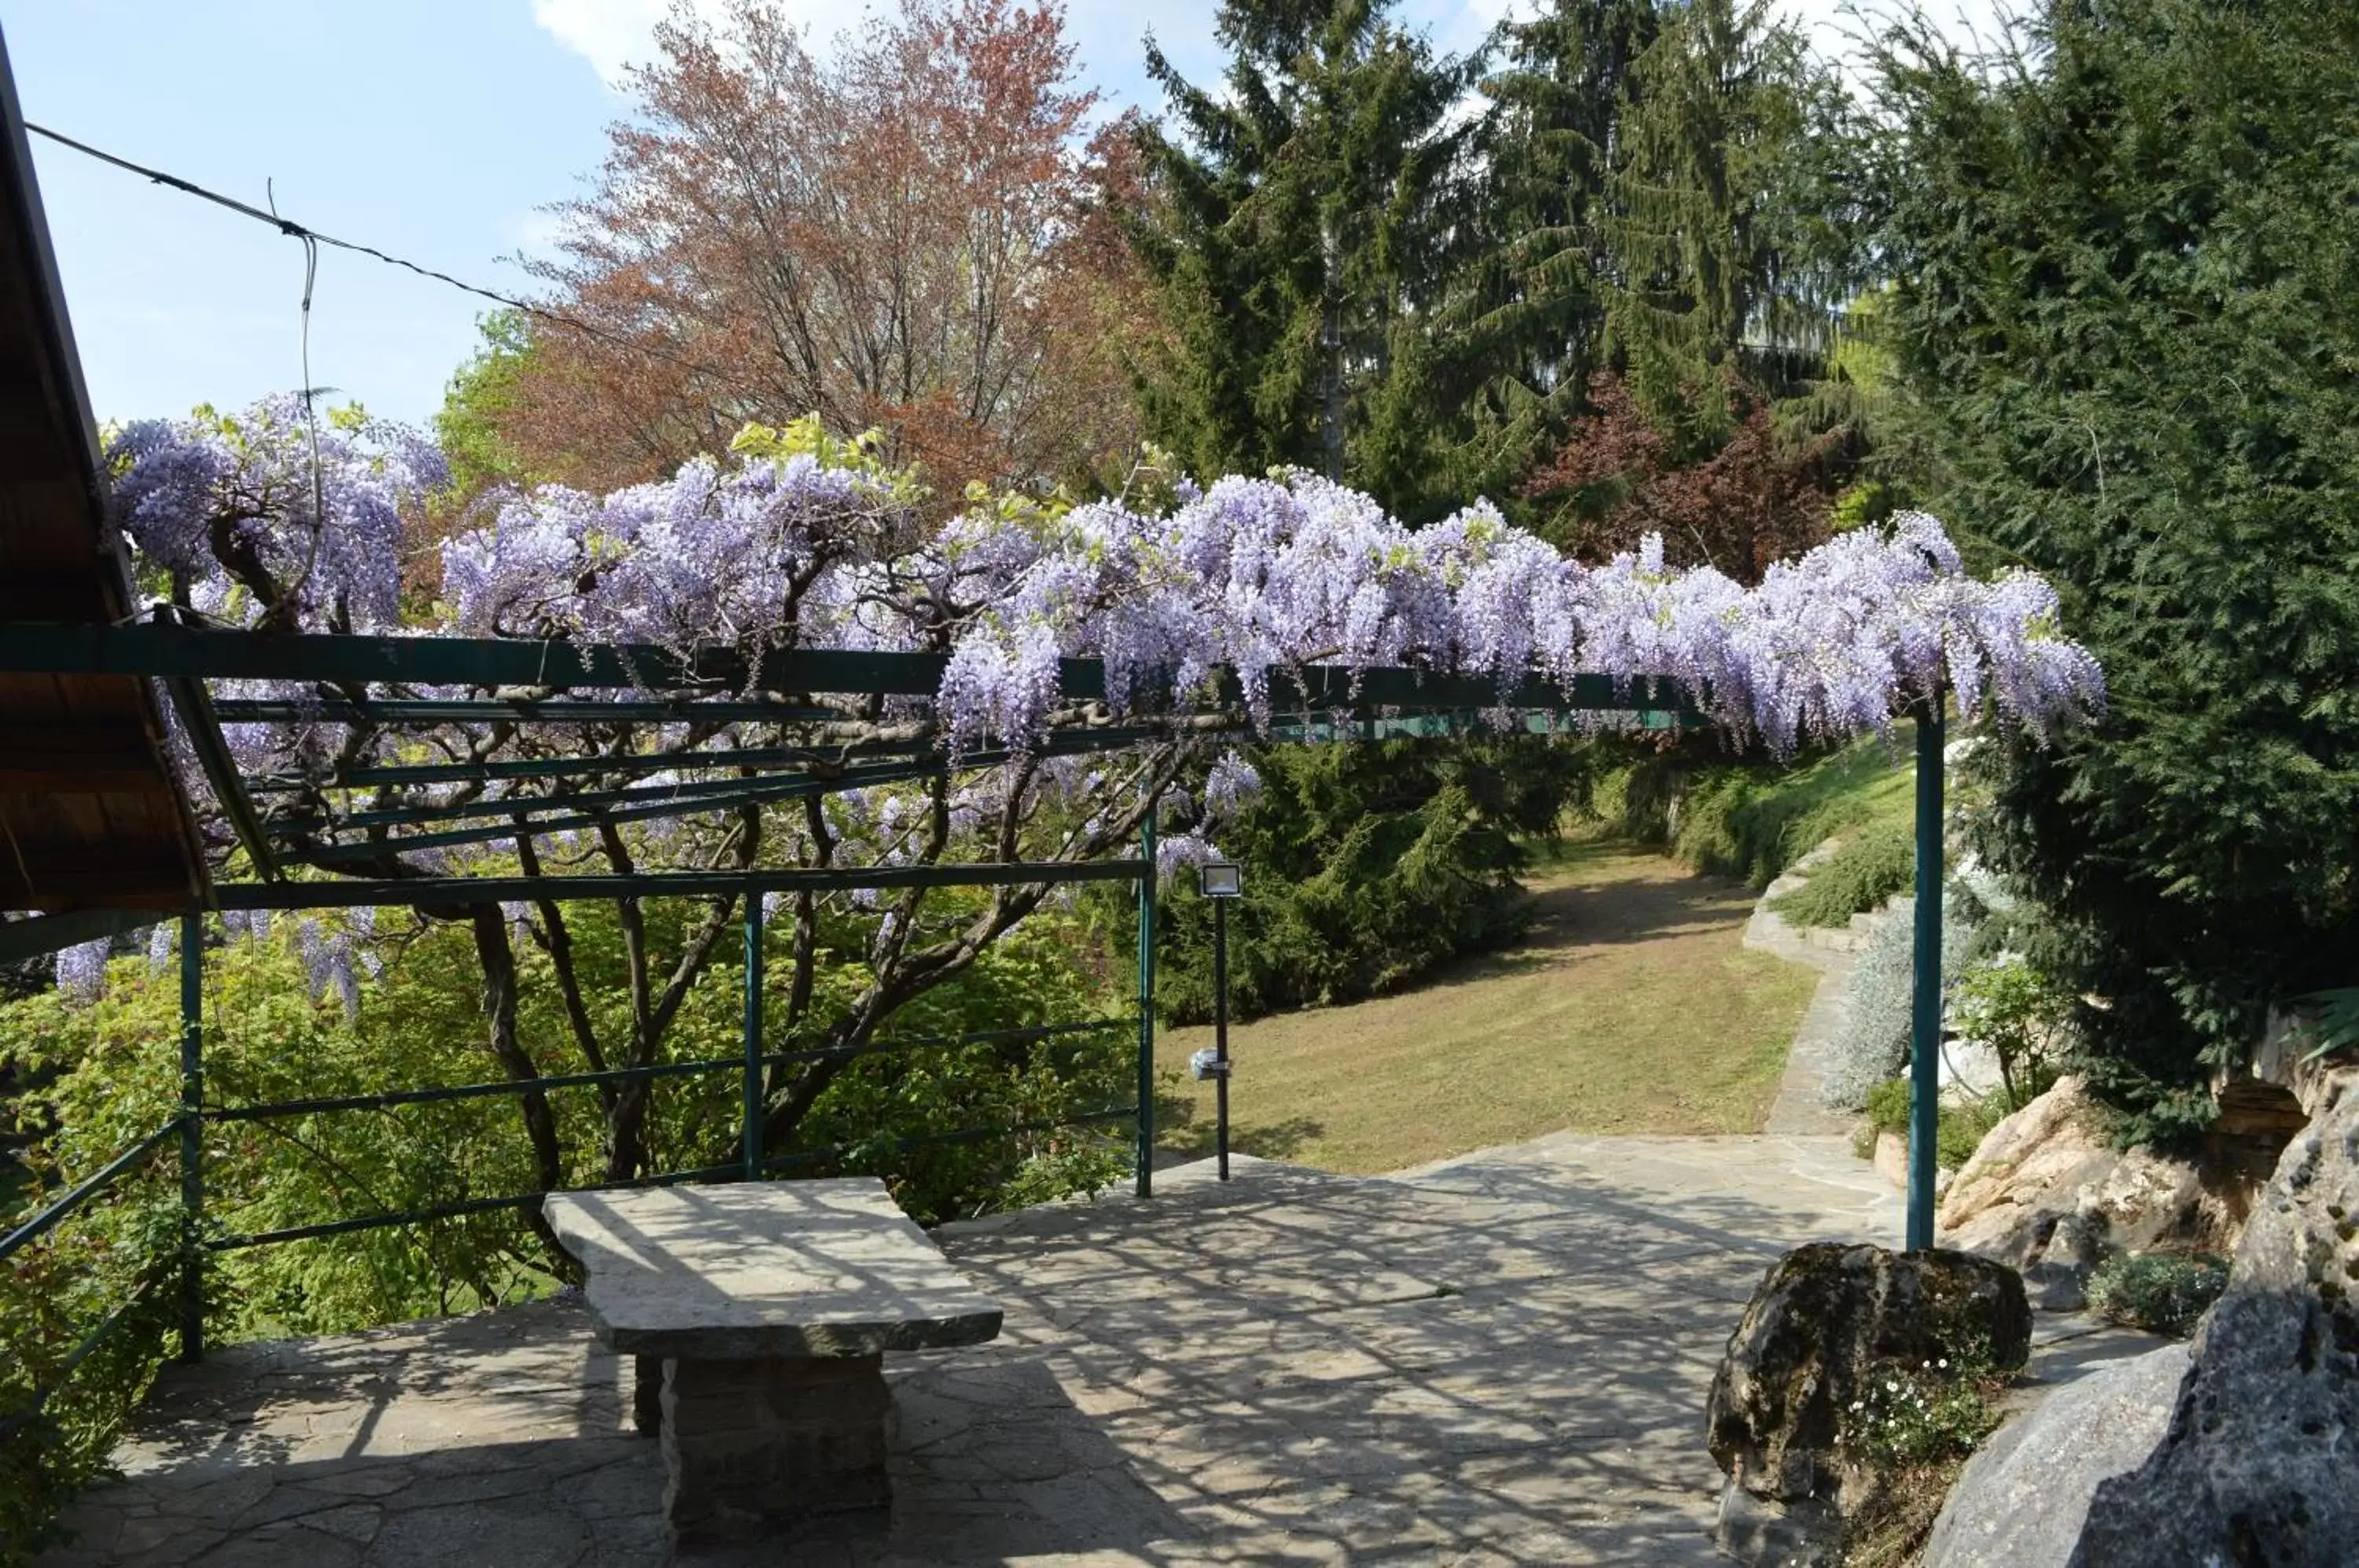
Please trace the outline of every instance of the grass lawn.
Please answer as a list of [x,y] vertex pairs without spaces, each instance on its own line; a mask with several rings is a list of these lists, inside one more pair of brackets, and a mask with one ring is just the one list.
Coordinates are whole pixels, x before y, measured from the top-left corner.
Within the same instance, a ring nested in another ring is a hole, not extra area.
[[[1521,947],[1462,964],[1413,991],[1349,1006],[1278,1016],[1231,1028],[1233,1149],[1349,1172],[1380,1172],[1562,1129],[1619,1133],[1719,1134],[1756,1131],[1774,1097],[1788,1045],[1817,978],[1812,972],[1739,945],[1753,895],[1738,882],[1692,873],[1674,860],[1618,842],[1574,843],[1528,877],[1538,918]],[[1188,1054],[1212,1041],[1209,1027],[1163,1032],[1158,1040],[1160,1145],[1175,1153],[1209,1154],[1213,1138],[1212,1088],[1185,1079]]]

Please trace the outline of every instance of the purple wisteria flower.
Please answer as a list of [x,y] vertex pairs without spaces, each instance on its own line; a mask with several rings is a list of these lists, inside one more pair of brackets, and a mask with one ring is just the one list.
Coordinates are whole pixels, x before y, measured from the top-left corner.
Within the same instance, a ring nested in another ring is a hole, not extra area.
[[[2061,635],[2055,593],[2031,574],[1973,580],[1937,520],[1918,513],[1843,535],[1744,585],[1709,568],[1670,570],[1658,538],[1600,566],[1573,561],[1481,501],[1429,528],[1408,528],[1367,495],[1305,472],[1170,484],[1168,504],[982,505],[926,534],[905,481],[868,457],[739,455],[602,496],[553,485],[509,494],[479,510],[442,543],[440,603],[401,617],[402,518],[443,476],[431,445],[396,426],[323,419],[316,467],[300,404],[282,397],[239,415],[128,425],[107,443],[113,508],[138,552],[195,611],[230,626],[650,644],[683,655],[734,649],[751,691],[772,691],[764,661],[783,648],[933,652],[944,661],[935,692],[834,704],[844,714],[900,726],[961,765],[943,813],[957,855],[998,853],[984,833],[1019,792],[1059,802],[1071,844],[1101,837],[1134,773],[1127,759],[1049,755],[1049,733],[1081,710],[1134,715],[1203,701],[1236,702],[1264,733],[1297,693],[1301,672],[1398,668],[1478,679],[1498,693],[1500,724],[1525,684],[1605,677],[1644,698],[1672,681],[1724,732],[1777,753],[1889,726],[1895,715],[1936,697],[2044,735],[2103,711],[2104,681],[2093,657]],[[571,750],[583,732],[533,723],[356,727],[333,714],[334,690],[310,681],[219,681],[214,696],[295,704],[296,721],[224,724],[238,767],[296,792],[355,767]],[[836,864],[906,864],[923,854],[936,820],[899,785],[833,792],[809,833],[847,845]],[[1212,855],[1213,834],[1259,789],[1254,768],[1232,751],[1215,761],[1195,798],[1171,787],[1158,859],[1167,876]],[[377,955],[356,920],[297,932],[315,992],[353,998]],[[702,865],[711,839],[662,816],[620,824],[640,865]],[[723,750],[783,744],[762,727],[647,725],[629,744]],[[535,800],[532,779],[418,784],[398,803],[437,807]],[[497,844],[392,848],[412,870],[446,875],[513,851]],[[534,837],[541,856],[569,863],[605,853],[576,822]],[[1102,660],[1104,701],[1065,690],[1062,660]],[[60,958],[60,985],[94,986],[103,955]],[[479,688],[408,686],[380,694],[428,700],[482,698]],[[904,941],[872,893],[849,901],[880,920],[877,942]],[[703,776],[633,775],[638,798]],[[1022,768],[980,766],[1001,746],[1023,758]],[[267,915],[229,917],[261,939]],[[640,693],[601,690],[570,696],[625,701]]]
[[[1296,668],[1399,666],[1492,678],[1506,698],[1529,676],[1680,681],[1716,724],[1778,752],[1887,725],[1895,713],[1946,690],[1970,715],[1989,709],[2042,733],[2102,709],[2104,679],[2091,657],[2059,633],[2053,592],[2027,573],[1973,581],[1937,521],[1916,512],[1842,536],[1743,586],[1711,569],[1667,570],[1658,539],[1597,568],[1569,561],[1481,501],[1430,528],[1408,529],[1365,495],[1307,473],[1179,486],[1168,513],[1100,501],[1065,512],[979,507],[923,540],[901,489],[876,467],[832,467],[806,455],[687,463],[670,479],[596,496],[554,485],[517,495],[442,546],[443,601],[429,631],[654,643],[686,652],[721,643],[760,656],[776,646],[944,650],[949,656],[932,707],[953,757],[989,744],[1033,746],[1061,703],[1060,659],[1100,658],[1114,708],[1197,691],[1216,669],[1233,670],[1255,720],[1273,717],[1274,675]],[[300,408],[283,398],[239,417],[127,426],[109,446],[116,510],[142,553],[194,580],[193,602],[245,625],[261,615],[251,585],[213,558],[212,520],[238,509],[233,529],[295,594],[302,626],[391,626],[397,610],[398,507],[440,475],[429,446],[390,426],[331,429],[323,438],[324,515],[315,504]],[[230,726],[242,765],[309,770],[325,757],[334,725]],[[255,686],[241,694],[302,701],[302,690]]]
[[86,1004],[96,1000],[103,994],[110,942],[104,938],[62,949],[55,954],[54,974],[58,989],[71,1001]]

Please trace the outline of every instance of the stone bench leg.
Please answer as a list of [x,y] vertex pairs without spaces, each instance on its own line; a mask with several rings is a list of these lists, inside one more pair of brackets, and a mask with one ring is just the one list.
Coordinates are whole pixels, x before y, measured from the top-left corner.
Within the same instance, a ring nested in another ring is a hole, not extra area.
[[886,1461],[890,1397],[878,1355],[865,1357],[667,1361],[661,1387],[661,1443],[668,1471],[667,1514],[676,1536],[686,1543],[755,1540],[776,1519],[881,1506],[888,1500]]
[[665,1361],[662,1357],[641,1355],[634,1357],[633,1416],[636,1427],[640,1436],[652,1438],[658,1435],[662,1426],[661,1414]]

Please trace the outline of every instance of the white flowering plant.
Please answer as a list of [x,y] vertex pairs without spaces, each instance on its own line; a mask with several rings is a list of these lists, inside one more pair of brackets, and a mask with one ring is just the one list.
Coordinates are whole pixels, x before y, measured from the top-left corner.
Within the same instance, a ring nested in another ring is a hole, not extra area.
[[1920,1468],[1963,1458],[1995,1428],[2001,1419],[1995,1401],[2007,1381],[1982,1362],[1970,1357],[1887,1359],[1870,1368],[1856,1396],[1841,1414],[1836,1449],[1849,1461],[1883,1472]]

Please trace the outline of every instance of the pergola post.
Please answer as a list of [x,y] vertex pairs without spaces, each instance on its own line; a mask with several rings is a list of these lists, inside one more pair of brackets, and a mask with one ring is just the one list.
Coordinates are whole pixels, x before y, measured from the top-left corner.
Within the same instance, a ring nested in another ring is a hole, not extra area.
[[1906,1245],[1911,1250],[1933,1247],[1939,1110],[1939,1068],[1942,1024],[1941,963],[1943,877],[1944,726],[1940,699],[1930,701],[1919,713],[1917,740],[1915,881],[1909,1126]]
[[1156,894],[1156,815],[1158,802],[1151,798],[1141,828],[1143,872],[1137,884],[1138,934],[1136,962],[1138,1027],[1136,1076],[1137,1101],[1135,1192],[1140,1198],[1151,1197],[1155,1127],[1154,1087],[1154,937]]
[[204,1352],[202,1217],[203,1203],[202,1127],[201,995],[204,932],[201,915],[191,913],[181,917],[179,935],[181,995],[179,1156],[182,1210],[179,1241],[180,1303],[179,1358],[184,1362],[201,1362]]
[[763,895],[749,889],[745,896],[744,925],[745,962],[743,1012],[743,1123],[741,1155],[744,1180],[750,1181],[759,1179],[763,1154],[763,1040],[765,1026],[764,975],[764,921]]

